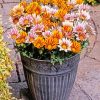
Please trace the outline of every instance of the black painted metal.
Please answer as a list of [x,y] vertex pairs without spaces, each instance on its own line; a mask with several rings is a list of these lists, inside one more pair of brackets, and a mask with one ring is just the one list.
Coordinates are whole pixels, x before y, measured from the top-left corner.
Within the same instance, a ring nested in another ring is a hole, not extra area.
[[29,89],[33,99],[31,100],[68,100],[68,98],[74,83],[76,75],[78,64],[80,57],[79,53],[78,55],[77,53],[76,55],[71,58],[70,58],[66,60],[65,61],[62,65],[59,65],[58,63],[53,66],[49,61],[38,60],[30,58],[29,58],[22,56],[21,57],[24,69],[25,75]]

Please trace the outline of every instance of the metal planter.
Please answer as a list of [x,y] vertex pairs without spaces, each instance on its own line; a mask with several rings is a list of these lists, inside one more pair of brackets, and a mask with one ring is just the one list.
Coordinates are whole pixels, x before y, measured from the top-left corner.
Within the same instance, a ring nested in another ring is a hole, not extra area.
[[66,60],[65,61],[62,65],[56,64],[54,66],[48,61],[38,60],[21,56],[22,61],[25,75],[26,79],[29,89],[30,92],[32,96],[32,100],[68,100],[68,98],[74,83],[77,71],[78,64],[79,62],[80,56],[81,55],[77,54],[76,55]]

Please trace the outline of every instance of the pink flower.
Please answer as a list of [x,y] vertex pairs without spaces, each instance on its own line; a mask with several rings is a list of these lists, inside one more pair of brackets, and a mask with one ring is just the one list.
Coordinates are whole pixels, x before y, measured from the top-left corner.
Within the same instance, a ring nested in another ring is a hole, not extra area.
[[13,28],[13,30],[12,28],[8,34],[8,37],[14,39],[14,40],[18,38],[19,37],[18,30],[15,28]]
[[46,38],[50,36],[51,34],[51,32],[50,31],[46,31],[41,34]]
[[38,36],[34,33],[31,33],[31,31],[28,35],[28,42],[29,42],[33,43],[34,41],[37,37]]
[[65,20],[70,20],[71,16],[71,14],[66,14],[64,17]]
[[90,6],[86,4],[81,4],[80,6],[79,4],[79,9],[80,11],[84,10],[89,11],[90,10]]
[[84,31],[84,33],[80,33],[76,34],[76,39],[82,41],[86,40],[88,37],[88,33],[87,35]]
[[89,20],[90,19],[90,15],[89,12],[83,11],[79,14],[79,18],[83,20]]
[[71,39],[73,37],[73,33],[72,32],[68,32],[64,34],[66,38]]
[[34,38],[34,39],[38,36],[34,33],[29,33],[29,37]]
[[78,25],[74,27],[73,32],[78,33],[82,33],[86,31],[85,28],[84,24],[78,24]]
[[42,18],[38,15],[34,14],[32,15],[33,19],[33,23],[36,24],[40,24],[42,20]]
[[31,32],[32,30],[35,34],[35,32],[40,32],[44,31],[44,25],[42,24],[36,24],[36,25],[32,27]]
[[70,14],[66,14],[64,17],[65,20],[74,20],[78,18],[78,14],[72,13]]
[[30,25],[33,21],[33,17],[30,15],[26,15],[28,16],[21,17],[19,20],[19,24],[23,25],[22,26],[26,25]]

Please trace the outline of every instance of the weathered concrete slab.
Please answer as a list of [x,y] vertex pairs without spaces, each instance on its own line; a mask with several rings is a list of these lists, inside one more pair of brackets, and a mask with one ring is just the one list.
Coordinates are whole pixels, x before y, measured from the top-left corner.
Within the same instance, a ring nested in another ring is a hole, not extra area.
[[20,82],[18,83],[12,83],[8,84],[12,87],[12,92],[14,97],[19,98],[20,98],[20,90],[24,88],[27,88],[27,86],[26,82]]
[[99,62],[100,60],[100,42],[96,42],[96,44],[93,49],[92,51],[88,56],[92,58],[97,59]]
[[4,1],[0,0],[0,3],[4,3],[2,2]]
[[5,3],[9,3],[10,2],[11,3],[20,2],[20,0],[4,0]]
[[86,58],[80,61],[78,72],[77,77],[76,83],[78,83],[83,90],[87,93],[90,98],[91,96],[91,99],[89,100],[100,100],[100,62],[96,60],[86,57]]
[[6,80],[11,83],[12,82],[13,83],[17,83],[18,81],[18,77],[16,72],[16,68],[11,72],[11,76]]

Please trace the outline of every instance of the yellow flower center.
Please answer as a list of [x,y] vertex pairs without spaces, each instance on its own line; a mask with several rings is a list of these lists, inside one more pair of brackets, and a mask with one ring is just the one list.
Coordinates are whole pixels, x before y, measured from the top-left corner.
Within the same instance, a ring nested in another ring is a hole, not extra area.
[[67,49],[68,47],[69,46],[65,43],[64,43],[61,45],[63,49]]
[[24,25],[27,25],[29,22],[29,20],[27,19],[24,20]]

